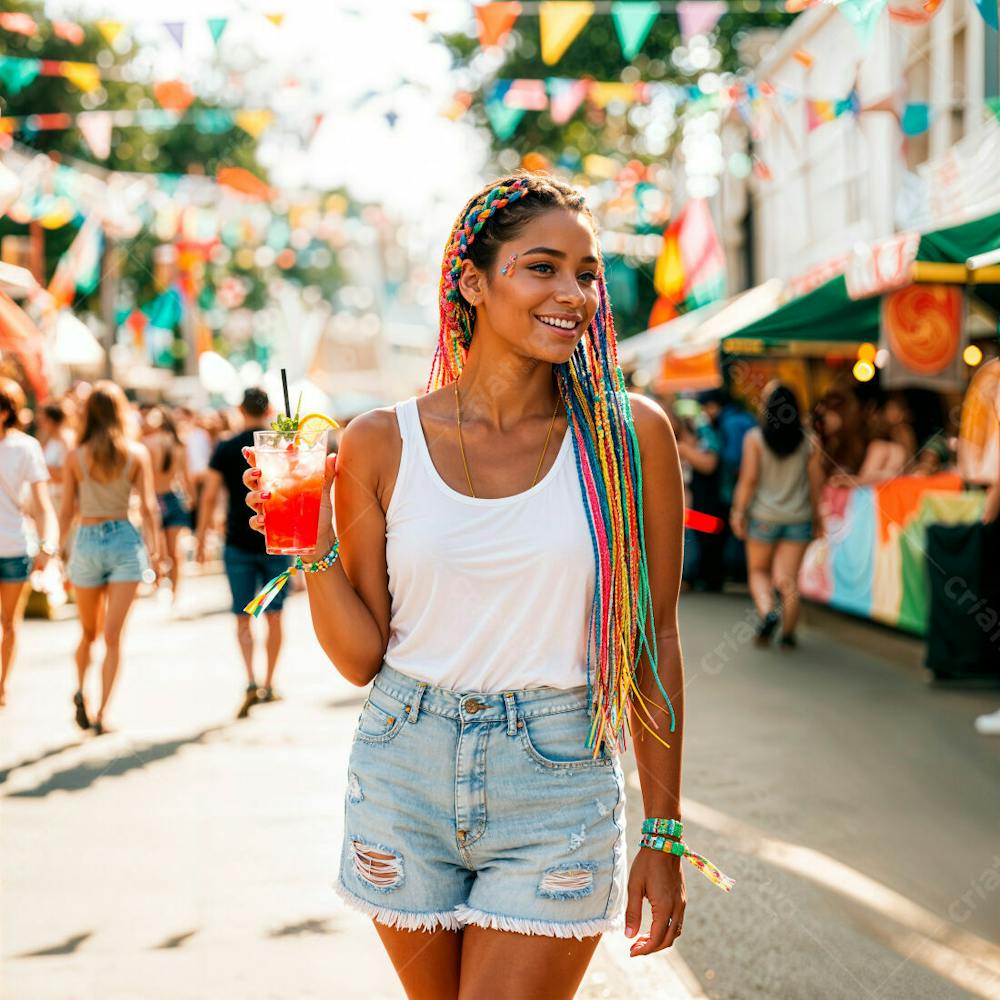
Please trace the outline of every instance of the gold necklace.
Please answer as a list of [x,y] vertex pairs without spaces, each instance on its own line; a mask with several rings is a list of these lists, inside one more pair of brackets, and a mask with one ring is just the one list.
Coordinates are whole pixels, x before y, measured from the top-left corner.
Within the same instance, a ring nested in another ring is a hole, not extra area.
[[[459,441],[463,464],[470,492],[473,498],[477,497],[472,484],[462,438],[461,429],[461,418],[458,385],[456,380],[454,384]],[[544,457],[547,451],[549,442],[554,425],[555,418],[559,407],[559,398],[557,394],[556,403],[534,477],[529,489],[533,487],[537,481]]]

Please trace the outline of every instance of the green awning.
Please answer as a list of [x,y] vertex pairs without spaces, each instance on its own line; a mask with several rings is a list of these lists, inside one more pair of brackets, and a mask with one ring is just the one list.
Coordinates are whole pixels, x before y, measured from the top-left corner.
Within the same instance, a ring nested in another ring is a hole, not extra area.
[[[729,353],[757,353],[761,350],[794,342],[804,344],[846,344],[879,341],[881,296],[853,300],[848,295],[844,276],[840,275],[812,291],[790,301],[765,317],[732,333],[722,341],[721,348]],[[917,254],[918,261],[964,264],[969,257],[1000,248],[1000,212],[978,220],[924,234],[920,238]],[[971,290],[995,310],[1000,312],[1000,285],[975,285]]]

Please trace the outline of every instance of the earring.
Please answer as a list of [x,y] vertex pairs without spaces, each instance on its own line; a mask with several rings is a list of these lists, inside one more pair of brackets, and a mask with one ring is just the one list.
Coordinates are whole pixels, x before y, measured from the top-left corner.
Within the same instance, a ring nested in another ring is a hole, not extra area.
[[508,259],[501,269],[500,274],[506,276],[512,274],[516,265],[518,254],[515,253]]

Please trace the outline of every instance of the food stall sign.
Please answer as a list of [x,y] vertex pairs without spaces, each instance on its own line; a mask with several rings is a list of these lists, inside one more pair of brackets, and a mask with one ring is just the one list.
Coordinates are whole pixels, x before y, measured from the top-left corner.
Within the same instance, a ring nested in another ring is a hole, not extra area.
[[755,355],[762,355],[765,351],[765,346],[764,341],[760,339],[736,338],[729,337],[721,340],[721,346],[728,354]]
[[850,257],[845,274],[846,287],[850,298],[856,300],[882,294],[905,286],[912,281],[912,266],[915,261],[920,238],[919,233],[909,232],[900,234],[872,244],[858,244]]

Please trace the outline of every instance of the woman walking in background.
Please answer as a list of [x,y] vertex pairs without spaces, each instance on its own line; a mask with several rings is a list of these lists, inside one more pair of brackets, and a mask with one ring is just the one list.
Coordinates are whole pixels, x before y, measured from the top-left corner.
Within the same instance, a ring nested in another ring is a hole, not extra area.
[[164,409],[157,407],[152,410],[148,418],[149,431],[144,442],[149,450],[162,529],[165,536],[164,546],[167,563],[166,571],[170,586],[173,606],[177,606],[180,571],[182,560],[182,533],[193,528],[190,501],[194,496],[194,488],[189,474],[187,451],[171,415]]
[[[47,482],[49,478],[41,446],[36,440],[16,428],[18,413],[26,403],[17,382],[0,377],[0,632],[0,708],[5,704],[6,686],[15,656],[17,631],[23,611],[23,599],[26,585],[33,568],[42,569],[50,556],[55,553],[58,540],[56,518],[49,495]],[[30,553],[33,545],[22,505],[25,487],[29,487],[35,511],[40,512],[42,524],[42,539],[36,559]]]
[[775,384],[766,395],[759,427],[746,433],[741,469],[733,499],[731,523],[735,535],[746,542],[749,588],[758,613],[757,642],[766,645],[780,622],[782,627],[781,646],[786,649],[795,648],[799,607],[798,576],[808,541],[820,531],[819,496],[823,477],[819,451],[803,427],[797,397],[787,385]]
[[[75,589],[82,634],[76,652],[78,688],[74,697],[77,724],[86,730],[91,724],[98,735],[109,730],[103,718],[118,674],[123,629],[140,581],[150,566],[148,551],[153,553],[158,565],[162,546],[157,522],[150,457],[145,447],[129,440],[127,429],[127,403],[123,392],[114,382],[97,382],[86,402],[80,445],[68,455],[60,520],[63,537],[79,512],[80,524],[67,570]],[[91,723],[83,690],[93,643],[102,630],[105,643],[100,706]],[[148,546],[128,518],[131,493],[136,492]]]

